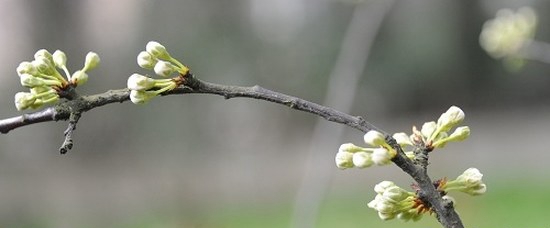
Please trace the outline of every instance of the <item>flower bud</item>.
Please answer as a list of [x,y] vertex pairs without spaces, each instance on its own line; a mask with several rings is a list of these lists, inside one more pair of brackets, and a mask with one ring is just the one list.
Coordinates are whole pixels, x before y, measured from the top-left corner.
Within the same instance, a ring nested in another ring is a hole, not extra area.
[[352,168],[354,167],[353,160],[353,153],[345,152],[338,152],[335,157],[335,161],[336,165],[339,169],[343,169]]
[[53,53],[52,57],[56,67],[63,69],[65,67],[66,67],[67,58],[64,52],[59,50],[57,50]]
[[387,189],[391,187],[396,186],[394,182],[388,181],[383,181],[375,185],[374,190],[375,192],[379,194],[383,194],[386,190]]
[[366,152],[358,152],[353,154],[353,159],[352,159],[354,166],[358,167],[359,168],[365,168],[370,167],[373,163],[371,156],[371,154]]
[[385,140],[385,136],[381,133],[377,131],[373,130],[371,130],[365,134],[364,137],[364,141],[368,144],[374,146],[378,146],[386,144]]
[[448,141],[462,141],[469,137],[470,134],[470,130],[468,126],[463,126],[456,128],[454,132],[448,137]]
[[97,53],[93,52],[88,52],[88,54],[86,55],[84,68],[82,70],[83,72],[87,72],[93,69],[99,64],[100,60],[100,59]]
[[38,74],[38,70],[35,67],[31,62],[30,62],[25,61],[20,63],[16,70],[18,74],[18,75],[27,74],[34,75]]
[[338,152],[346,152],[353,153],[358,152],[363,150],[364,148],[357,146],[351,143],[346,143],[344,144],[343,144],[339,147]]
[[148,90],[154,87],[155,85],[155,80],[151,78],[135,73],[128,78],[127,84],[127,88],[131,90]]
[[71,83],[75,85],[79,86],[87,82],[88,80],[88,76],[86,72],[82,70],[77,70],[79,71],[74,72],[72,76],[71,77]]
[[33,66],[38,70],[38,72],[42,73],[46,75],[54,75],[54,70],[52,64],[48,59],[42,57],[32,61]]
[[396,133],[392,136],[396,141],[399,145],[403,146],[408,145],[412,146],[414,144],[411,141],[409,136],[405,133],[401,132],[402,133]]
[[144,104],[146,103],[156,96],[157,96],[157,93],[153,91],[134,90],[131,90],[130,95],[130,100],[135,104]]
[[372,154],[372,159],[375,164],[380,165],[386,165],[390,163],[393,157],[387,149],[383,148],[375,148]]
[[22,86],[30,88],[43,86],[46,85],[46,84],[43,79],[38,78],[33,76],[29,74],[22,74],[20,77],[20,82]]
[[176,67],[169,62],[160,60],[155,64],[154,70],[156,74],[163,77],[167,77],[171,75],[176,69]]
[[150,53],[146,51],[143,51],[139,53],[137,57],[137,62],[139,66],[145,69],[153,69],[158,61],[155,57],[153,57]]
[[37,51],[34,56],[35,59],[44,58],[48,59],[49,61],[53,63],[53,58],[51,53],[45,49],[41,49]]
[[463,121],[465,116],[464,112],[458,107],[456,106],[451,106],[446,112],[442,114],[438,120],[437,125],[440,129],[440,131],[446,132]]
[[428,139],[432,137],[432,135],[435,131],[437,127],[437,124],[433,121],[429,122],[424,123],[421,129],[421,133],[424,138]]
[[34,95],[30,93],[24,92],[19,92],[15,94],[15,105],[17,109],[19,111],[27,109],[33,104],[36,99]]
[[474,168],[468,168],[464,173],[459,176],[454,180],[446,182],[441,188],[445,191],[457,190],[471,195],[479,195],[485,193],[487,189],[486,185],[482,181],[483,174],[480,173],[478,169]]
[[151,41],[147,43],[146,47],[146,51],[150,53],[151,55],[155,57],[163,60],[167,60],[170,59],[170,56],[165,47],[159,43],[155,41]]
[[386,188],[382,195],[386,198],[389,199],[394,200],[392,201],[399,202],[404,200],[411,194],[405,190],[397,186],[393,186]]

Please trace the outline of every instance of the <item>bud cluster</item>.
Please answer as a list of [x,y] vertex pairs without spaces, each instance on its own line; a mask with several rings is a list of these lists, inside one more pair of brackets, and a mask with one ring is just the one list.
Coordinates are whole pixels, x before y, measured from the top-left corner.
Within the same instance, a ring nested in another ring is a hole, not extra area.
[[355,167],[362,168],[370,167],[374,164],[379,165],[386,165],[392,162],[391,160],[396,154],[395,150],[388,145],[385,140],[385,136],[381,133],[372,129],[364,135],[364,141],[368,144],[375,147],[373,148],[366,148],[357,146],[351,143],[346,143],[341,145],[336,155],[335,160],[337,167],[341,169],[351,168]]
[[388,220],[396,218],[396,217],[405,221],[417,221],[421,218],[423,213],[431,210],[425,207],[421,200],[417,196],[415,192],[409,192],[399,187],[390,181],[382,181],[374,187],[374,190],[377,194],[373,200],[367,204],[368,207],[377,211],[379,216],[382,220]]
[[[383,220],[388,220],[398,218],[407,221],[417,221],[421,218],[423,213],[429,212],[431,215],[432,208],[418,196],[418,190],[414,192],[409,192],[397,186],[392,181],[382,181],[373,188],[377,194],[373,200],[366,205],[377,211],[379,216]],[[444,199],[449,200],[455,203],[454,199],[446,194],[450,191],[460,191],[473,196],[484,194],[486,191],[486,186],[481,180],[483,175],[475,168],[469,168],[461,175],[454,180],[446,182],[445,178],[434,182]]]
[[476,168],[468,168],[464,173],[459,176],[454,180],[450,181],[442,181],[439,186],[438,189],[446,192],[451,191],[460,191],[474,196],[476,195],[480,195],[485,193],[487,189],[486,185],[482,181],[483,174]]
[[[89,52],[86,57],[84,67],[76,71],[71,75],[66,66],[67,58],[64,52],[57,50],[52,54],[44,48],[36,52],[32,61],[25,61],[20,63],[16,70],[20,78],[21,85],[30,89],[30,92],[18,92],[15,96],[15,105],[18,110],[35,109],[42,107],[43,105],[55,103],[60,98],[58,92],[71,86],[75,87],[84,84],[88,79],[87,73],[98,65],[100,61],[99,56],[93,52]],[[58,70],[62,70],[65,75],[64,78]]]
[[[182,83],[182,77],[189,73],[189,69],[176,59],[171,56],[163,45],[155,41],[150,41],[146,46],[146,50],[139,53],[137,57],[137,62],[139,66],[145,69],[152,70],[158,75],[166,79],[155,79],[135,73],[128,78],[127,87],[131,90],[130,97],[131,101],[136,104],[143,104],[164,92],[172,90]],[[175,73],[178,73],[178,77],[174,78],[165,78],[170,76]]]
[[514,57],[518,57],[519,53],[526,43],[532,39],[535,33],[535,29],[537,24],[537,16],[534,10],[528,7],[523,7],[514,12],[509,9],[502,9],[498,11],[495,18],[487,21],[483,26],[480,36],[480,44],[488,54],[495,58]]
[[[459,126],[464,119],[465,115],[463,111],[458,106],[451,106],[446,112],[441,115],[437,121],[432,121],[424,123],[420,131],[415,127],[413,127],[413,134],[409,136],[403,132],[394,134],[393,136],[400,145],[405,148],[408,146],[419,147],[425,147],[432,151],[435,148],[442,148],[449,142],[453,142],[465,140],[470,134],[470,130],[468,126]],[[412,150],[404,153],[413,157]],[[455,128],[453,132],[449,134],[449,131]]]

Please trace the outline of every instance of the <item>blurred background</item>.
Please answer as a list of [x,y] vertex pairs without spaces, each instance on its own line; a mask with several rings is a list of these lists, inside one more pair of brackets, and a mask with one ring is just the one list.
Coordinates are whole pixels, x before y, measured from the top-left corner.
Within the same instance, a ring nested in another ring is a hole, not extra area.
[[[458,211],[467,227],[541,227],[550,225],[546,215],[550,197],[548,144],[550,125],[550,65],[533,61],[513,72],[506,70],[501,61],[493,59],[478,45],[482,24],[502,8],[533,7],[540,17],[535,40],[550,41],[550,18],[545,13],[550,7],[548,1],[467,1],[299,0],[175,1],[122,0],[42,1],[0,0],[0,43],[4,44],[0,53],[0,119],[20,115],[13,103],[15,93],[22,90],[15,69],[21,61],[32,60],[34,52],[41,48],[65,51],[71,71],[81,69],[87,51],[97,51],[103,62],[91,72],[88,83],[78,90],[85,95],[125,87],[127,78],[135,72],[152,74],[136,66],[136,57],[150,39],[161,42],[200,79],[216,83],[247,86],[256,85],[336,108],[354,115],[360,115],[387,132],[410,132],[411,126],[434,120],[452,105],[460,106],[466,113],[466,123],[472,130],[471,138],[461,143],[454,143],[432,154],[429,172],[433,178],[456,177],[469,167],[477,167],[483,174],[489,192],[477,198],[454,192]],[[368,169],[337,170],[333,162],[340,143],[352,142],[362,146],[361,132],[282,106],[252,99],[224,99],[214,95],[193,95],[160,97],[143,106],[126,103],[109,105],[86,112],[78,123],[74,148],[66,155],[58,154],[67,122],[49,122],[24,127],[0,136],[0,227],[404,227],[440,227],[434,216],[427,215],[420,222],[382,221],[366,204],[375,197],[373,186],[383,180],[392,180],[406,189],[413,181],[396,166],[373,167]]]

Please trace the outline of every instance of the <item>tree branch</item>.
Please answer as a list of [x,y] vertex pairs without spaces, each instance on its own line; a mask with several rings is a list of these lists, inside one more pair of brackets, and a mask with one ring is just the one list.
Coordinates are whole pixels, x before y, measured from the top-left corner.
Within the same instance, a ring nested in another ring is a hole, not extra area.
[[[424,167],[407,158],[401,148],[393,138],[359,116],[354,116],[305,100],[263,88],[259,86],[246,87],[222,85],[201,81],[188,74],[185,79],[184,85],[162,95],[199,93],[200,94],[213,94],[222,96],[227,99],[239,97],[258,99],[284,105],[290,108],[320,116],[327,120],[349,126],[365,133],[371,130],[376,130],[385,134],[387,143],[399,153],[391,160],[415,180],[420,188],[419,196],[429,203],[436,214],[439,222],[446,228],[463,228],[462,222],[455,211],[451,202],[444,201],[432,182]],[[5,134],[14,129],[32,124],[49,121],[67,120],[72,116],[67,133],[69,135],[81,114],[87,111],[107,104],[128,101],[130,91],[126,89],[118,89],[99,94],[87,96],[81,96],[74,99],[61,102],[53,106],[37,112],[0,120],[0,132]]]

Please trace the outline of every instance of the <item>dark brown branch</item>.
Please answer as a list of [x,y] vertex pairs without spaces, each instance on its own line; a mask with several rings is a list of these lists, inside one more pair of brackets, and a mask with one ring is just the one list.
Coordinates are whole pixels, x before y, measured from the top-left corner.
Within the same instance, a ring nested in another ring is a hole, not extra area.
[[[343,124],[364,132],[371,130],[376,130],[383,132],[359,116],[353,116],[328,107],[324,106],[298,98],[266,89],[259,86],[245,87],[221,85],[202,81],[195,78],[190,74],[186,79],[185,85],[163,95],[196,93],[203,94],[214,94],[222,96],[227,99],[239,97],[258,99],[280,104],[284,105],[297,110],[311,113],[322,117],[329,121]],[[119,102],[124,102],[129,100],[129,89],[121,89],[119,90],[113,90],[100,94],[86,96],[82,96],[70,101],[64,101],[44,110],[11,118],[0,120],[0,132],[5,134],[14,129],[32,124],[49,121],[67,120],[74,113],[82,113],[87,111],[107,104]],[[387,134],[386,140],[398,153],[393,162],[415,180],[420,188],[420,194],[432,207],[437,216],[438,221],[446,228],[463,228],[462,222],[453,207],[451,203],[444,201],[435,187],[427,173],[427,170],[406,157],[401,148],[392,137]]]

